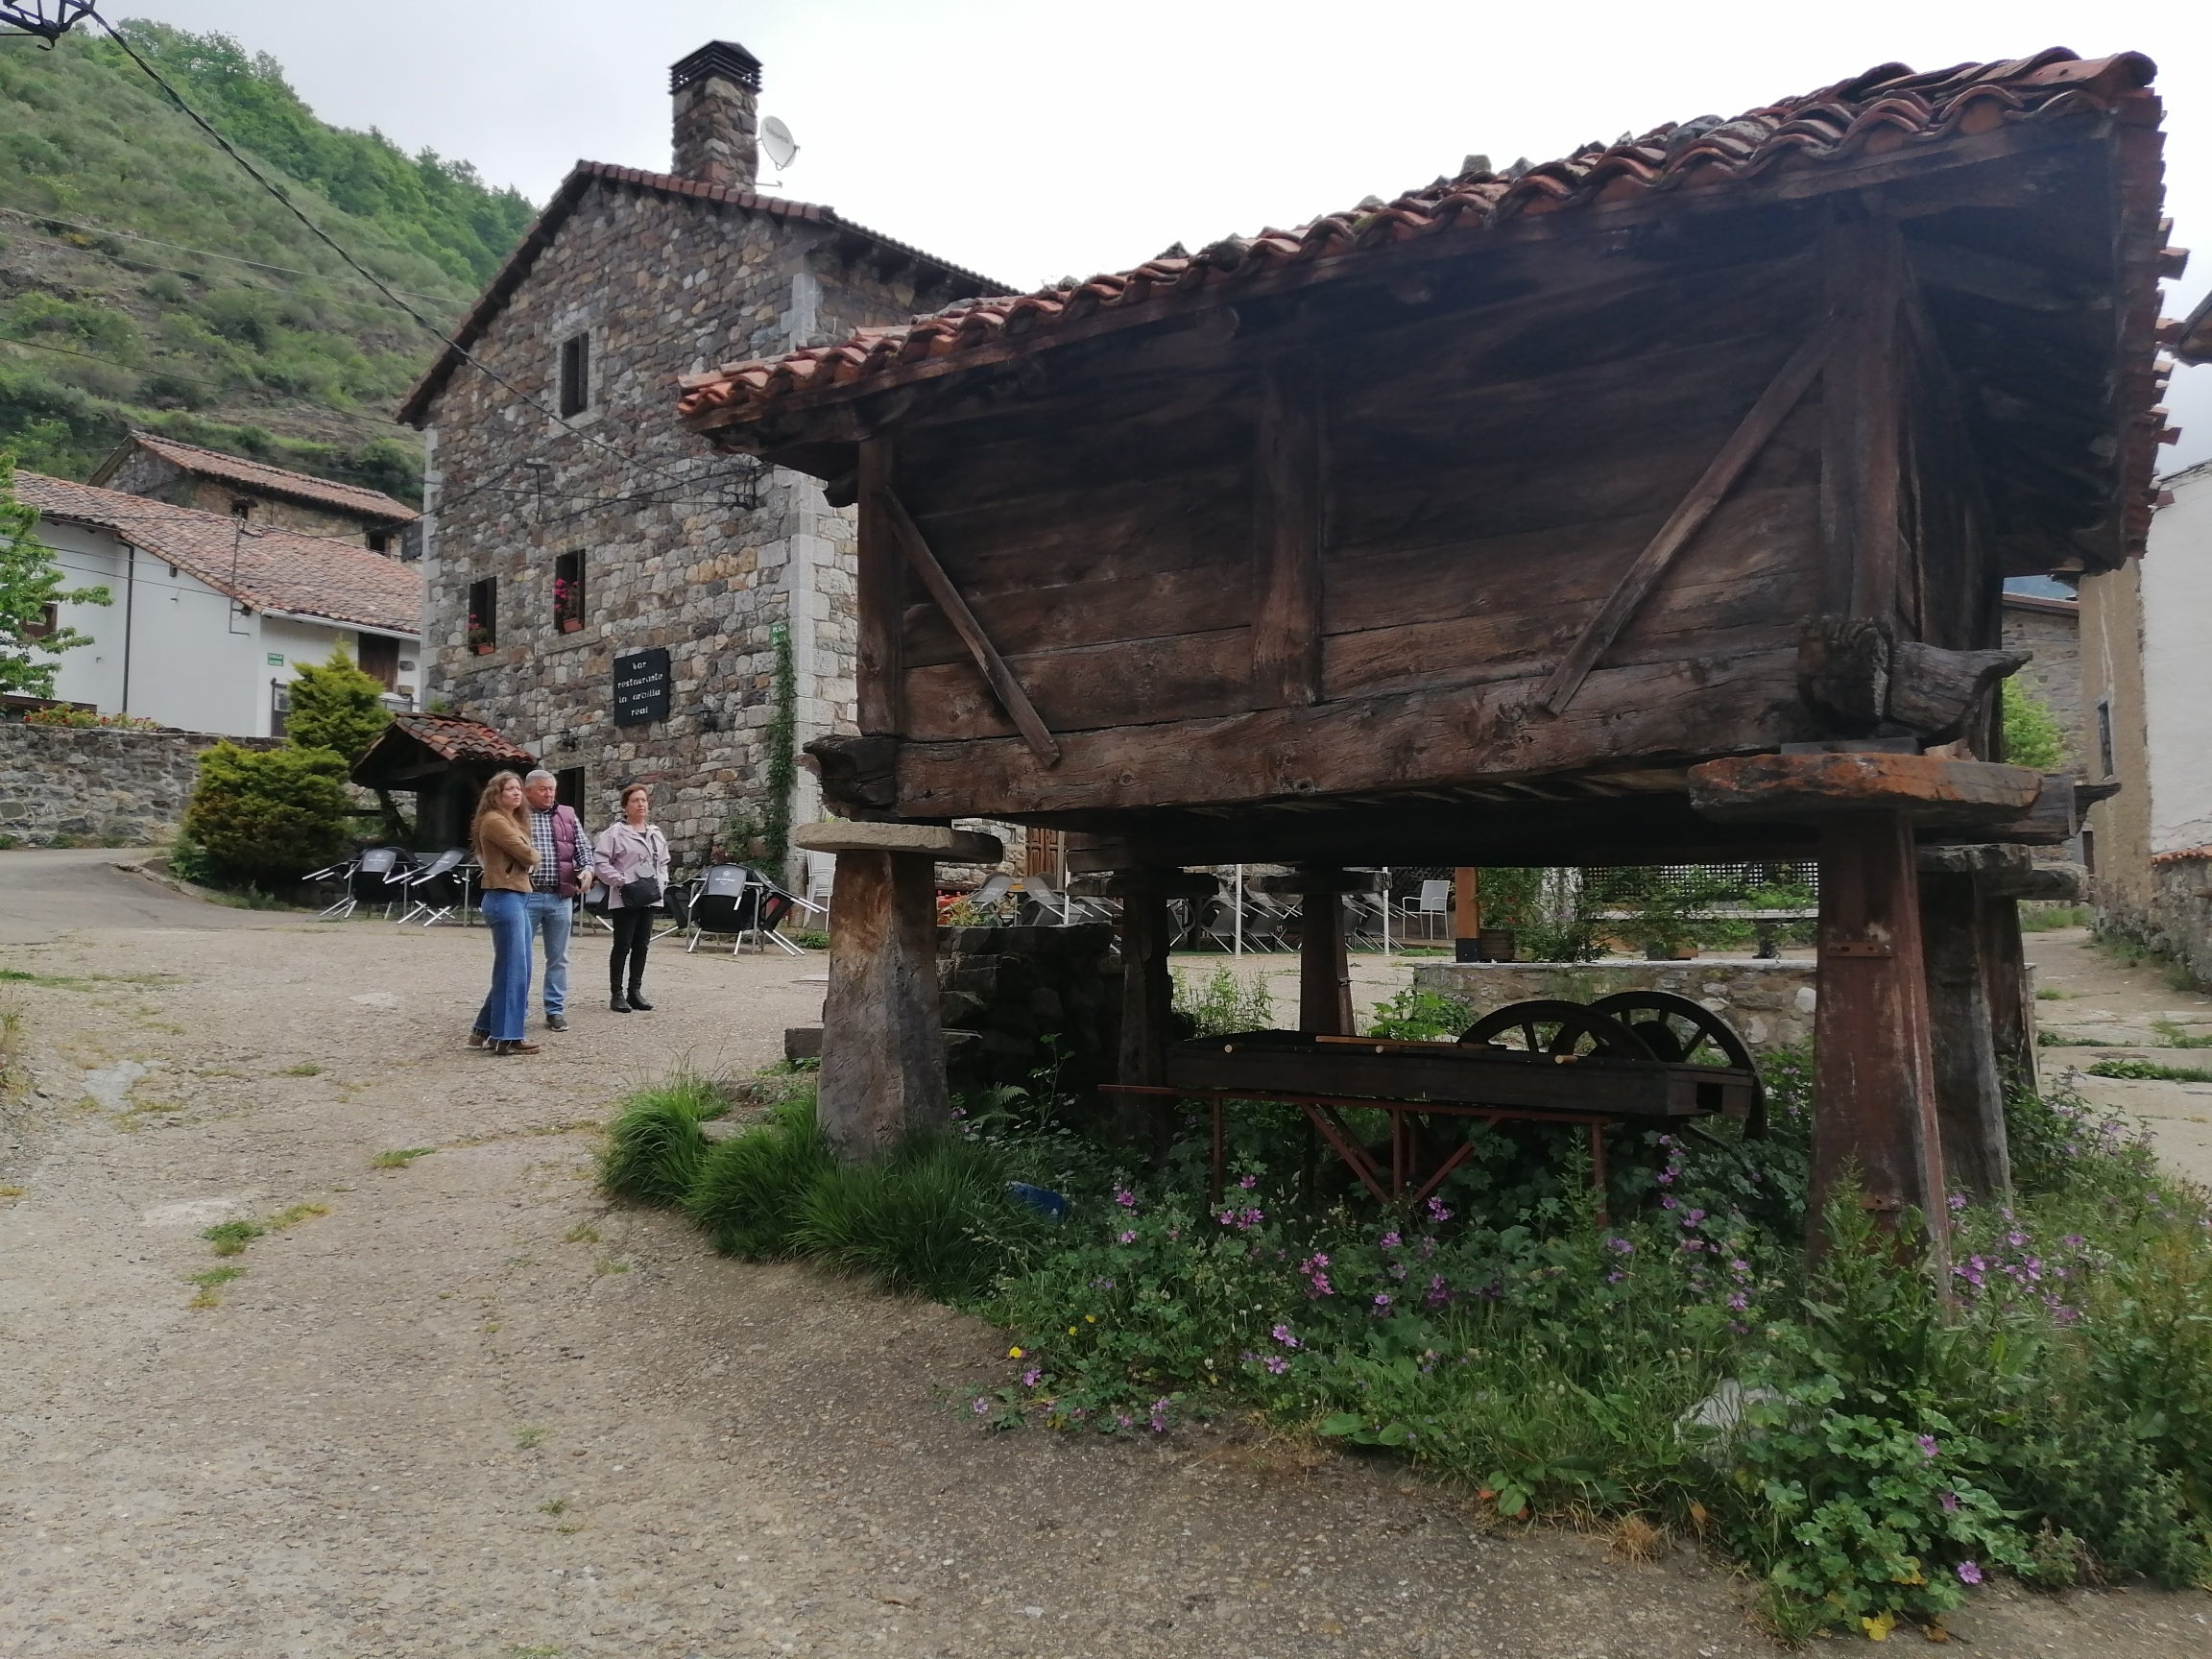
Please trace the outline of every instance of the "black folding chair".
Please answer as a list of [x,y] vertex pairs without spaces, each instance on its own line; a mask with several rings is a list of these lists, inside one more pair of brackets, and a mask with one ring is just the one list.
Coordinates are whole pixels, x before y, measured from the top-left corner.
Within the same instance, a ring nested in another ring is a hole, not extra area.
[[302,884],[322,887],[338,895],[334,902],[318,913],[316,919],[326,919],[343,910],[349,914],[355,902],[349,890],[356,860],[349,858],[311,873],[301,878]]
[[449,916],[456,908],[465,907],[468,896],[468,873],[461,868],[468,857],[466,850],[452,849],[440,854],[434,860],[403,876],[399,883],[413,901],[397,922],[403,926],[420,916],[427,918],[421,924],[427,928]]
[[399,902],[404,881],[416,868],[411,855],[403,849],[389,847],[366,849],[357,855],[346,879],[346,898],[321,914],[343,920],[350,916],[363,902],[384,905],[387,921],[393,908]]

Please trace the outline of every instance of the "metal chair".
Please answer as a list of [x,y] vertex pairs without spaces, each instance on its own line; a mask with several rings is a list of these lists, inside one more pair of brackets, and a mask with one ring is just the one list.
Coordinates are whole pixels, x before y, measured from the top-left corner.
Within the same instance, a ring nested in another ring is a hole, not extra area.
[[403,848],[380,847],[364,850],[354,859],[345,880],[346,898],[320,914],[324,917],[349,918],[363,902],[383,904],[387,921],[394,906],[401,901],[394,888],[404,880],[414,870],[413,858]]
[[406,925],[421,915],[427,918],[421,924],[427,928],[449,916],[457,908],[467,907],[469,873],[461,869],[468,857],[466,849],[451,849],[438,854],[436,858],[399,878],[400,884],[413,900],[396,925]]
[[337,893],[337,900],[318,913],[316,919],[326,919],[343,910],[349,914],[355,902],[349,889],[356,860],[346,859],[301,877],[302,884],[320,886]]
[[1399,901],[1402,917],[1408,920],[1419,918],[1425,938],[1434,938],[1433,920],[1445,917],[1449,911],[1453,883],[1448,879],[1423,879],[1417,897],[1408,895]]
[[732,934],[733,955],[742,944],[743,934],[757,925],[758,900],[755,892],[756,877],[744,866],[719,865],[708,868],[691,886],[688,912],[691,935],[686,953],[693,953],[705,933]]

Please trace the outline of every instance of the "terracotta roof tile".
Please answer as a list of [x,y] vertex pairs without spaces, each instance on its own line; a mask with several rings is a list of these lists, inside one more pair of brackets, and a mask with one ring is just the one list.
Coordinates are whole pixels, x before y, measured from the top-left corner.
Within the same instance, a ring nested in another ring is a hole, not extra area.
[[415,738],[446,760],[469,759],[535,765],[538,757],[511,742],[486,723],[464,717],[430,713],[397,713],[391,723],[392,727]]
[[416,569],[353,543],[279,530],[253,529],[229,517],[24,471],[16,472],[17,496],[46,518],[105,529],[247,605],[419,637],[422,625],[422,584]]
[[2191,860],[2212,859],[2212,845],[2200,845],[2194,847],[2152,854],[2151,862],[2155,865]]
[[[397,525],[412,521],[421,516],[415,509],[382,492],[325,479],[135,429],[130,433],[130,442],[186,470],[196,474]],[[120,451],[95,474],[95,482],[103,482],[124,451]]]
[[407,396],[396,414],[400,422],[419,425],[427,421],[429,407],[466,359],[462,354],[482,338],[590,187],[596,184],[629,187],[674,199],[700,201],[793,222],[830,226],[934,268],[971,293],[990,293],[1001,284],[842,217],[832,207],[638,169],[579,160],[452,334],[452,342]]

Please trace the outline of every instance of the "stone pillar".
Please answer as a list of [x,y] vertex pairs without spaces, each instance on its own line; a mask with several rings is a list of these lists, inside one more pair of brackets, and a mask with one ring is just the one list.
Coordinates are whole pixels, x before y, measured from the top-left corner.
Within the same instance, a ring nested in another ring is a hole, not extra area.
[[793,837],[799,847],[837,854],[830,908],[830,985],[826,998],[818,1109],[822,1130],[840,1158],[856,1163],[883,1155],[909,1130],[940,1125],[950,1119],[937,968],[934,866],[937,861],[996,862],[1003,851],[997,838],[925,824],[830,822],[803,827]]

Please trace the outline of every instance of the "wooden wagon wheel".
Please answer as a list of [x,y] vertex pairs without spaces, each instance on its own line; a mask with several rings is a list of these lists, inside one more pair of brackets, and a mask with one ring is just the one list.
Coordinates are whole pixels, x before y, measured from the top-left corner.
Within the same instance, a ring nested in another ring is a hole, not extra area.
[[[1458,1043],[1553,1055],[1651,1060],[1657,1057],[1642,1038],[1619,1020],[1589,1005],[1558,999],[1534,999],[1502,1006],[1465,1029]],[[1518,1033],[1519,1043],[1499,1040]]]
[[1589,1005],[1595,1011],[1624,1022],[1662,1061],[1726,1066],[1746,1071],[1753,1080],[1753,1103],[1744,1122],[1747,1139],[1765,1136],[1765,1097],[1756,1064],[1745,1043],[1723,1019],[1698,1002],[1678,995],[1655,989],[1630,989],[1603,998]]

